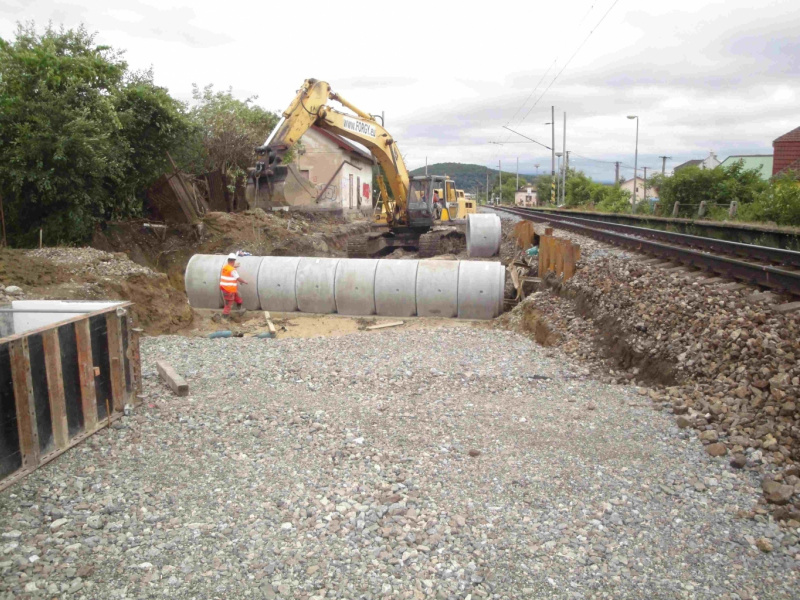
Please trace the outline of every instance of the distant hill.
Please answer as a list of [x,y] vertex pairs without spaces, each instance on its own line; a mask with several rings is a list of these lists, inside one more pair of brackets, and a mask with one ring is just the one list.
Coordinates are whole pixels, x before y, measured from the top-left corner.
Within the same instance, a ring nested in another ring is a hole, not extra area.
[[[475,164],[453,163],[437,163],[428,166],[428,174],[437,175],[447,175],[456,181],[457,188],[473,193],[479,184],[481,190],[485,190],[487,167]],[[495,185],[498,171],[488,168],[490,188]],[[410,176],[425,175],[425,166],[410,171]],[[537,177],[533,175],[520,173],[520,178],[525,178],[528,183],[532,181]],[[505,182],[507,177],[516,177],[516,173],[503,171],[503,178]]]

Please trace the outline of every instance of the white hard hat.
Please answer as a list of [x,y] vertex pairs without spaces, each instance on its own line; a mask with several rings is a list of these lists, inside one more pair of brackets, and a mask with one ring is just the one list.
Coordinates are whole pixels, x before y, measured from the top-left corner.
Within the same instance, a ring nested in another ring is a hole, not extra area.
[[234,260],[238,258],[237,254],[234,253],[230,253],[227,258],[229,260]]

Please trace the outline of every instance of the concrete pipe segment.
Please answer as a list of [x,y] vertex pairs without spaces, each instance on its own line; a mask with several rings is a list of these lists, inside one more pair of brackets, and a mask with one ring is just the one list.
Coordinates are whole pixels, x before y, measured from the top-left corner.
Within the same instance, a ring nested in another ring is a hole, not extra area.
[[[345,315],[404,317],[413,316],[476,319],[491,319],[502,313],[505,276],[505,269],[500,262],[323,258],[305,257],[243,257],[240,273],[251,285],[239,287],[247,308],[278,312],[337,313]],[[225,255],[196,255],[188,262],[185,278],[190,305],[195,308],[218,309],[223,307],[219,288],[219,273],[225,262]]]
[[495,214],[467,214],[466,235],[467,252],[469,257],[491,257],[499,254],[502,235],[502,231],[500,218]]

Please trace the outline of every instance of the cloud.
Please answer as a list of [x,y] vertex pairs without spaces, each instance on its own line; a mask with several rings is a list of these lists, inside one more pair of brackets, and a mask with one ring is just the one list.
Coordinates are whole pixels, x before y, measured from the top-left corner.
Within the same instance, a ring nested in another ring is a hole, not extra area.
[[17,20],[33,20],[41,26],[50,21],[72,28],[84,22],[90,31],[97,31],[104,37],[113,31],[122,32],[134,37],[177,43],[194,49],[218,47],[235,40],[228,32],[210,30],[194,24],[195,12],[193,8],[172,8],[153,6],[137,0],[129,0],[122,9],[103,3],[88,2],[83,4],[65,2],[58,0],[35,0],[28,2],[5,0],[0,5],[1,12]]

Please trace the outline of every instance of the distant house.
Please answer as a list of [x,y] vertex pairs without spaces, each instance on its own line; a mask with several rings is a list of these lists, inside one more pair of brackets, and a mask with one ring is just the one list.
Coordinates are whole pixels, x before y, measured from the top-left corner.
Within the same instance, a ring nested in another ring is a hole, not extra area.
[[[640,177],[635,177],[635,184],[636,196],[637,200],[644,200],[644,179]],[[620,184],[620,189],[628,191],[631,195],[631,202],[633,202],[634,186],[634,179],[632,178],[625,181]]]
[[744,170],[758,170],[762,179],[767,180],[772,176],[773,168],[773,155],[731,155],[720,164],[721,167],[728,167],[733,165],[739,161],[742,161]]
[[776,175],[780,173],[792,170],[795,171],[800,171],[800,126],[779,137],[773,141],[773,154],[774,158],[772,170],[772,175]]
[[522,186],[515,192],[515,206],[528,207],[538,206],[537,190],[536,186]]
[[705,159],[696,159],[687,161],[673,168],[675,173],[684,168],[691,166],[695,166],[701,169],[711,169],[715,168],[721,164],[716,155],[712,150]]

